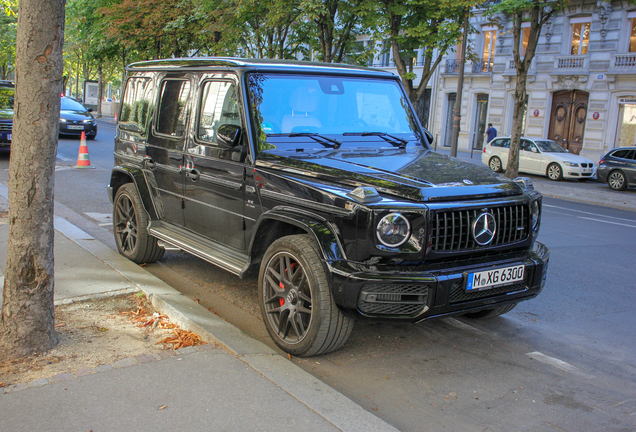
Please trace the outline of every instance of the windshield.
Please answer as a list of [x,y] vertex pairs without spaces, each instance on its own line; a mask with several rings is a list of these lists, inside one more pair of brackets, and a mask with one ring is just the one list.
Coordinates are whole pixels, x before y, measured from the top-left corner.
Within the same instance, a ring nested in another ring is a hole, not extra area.
[[66,97],[62,97],[61,100],[61,110],[82,111],[86,111],[86,108],[80,103],[71,99]]
[[567,153],[567,150],[566,150],[553,141],[547,140],[536,140],[535,142],[536,144],[542,152],[563,152]]
[[0,87],[0,110],[13,110],[14,104],[14,92],[15,94],[14,88],[8,87]]
[[[349,141],[351,146],[392,146],[391,141],[413,141],[418,139],[417,129],[407,101],[398,83],[391,79],[379,79],[362,77],[262,74],[250,74],[249,79],[249,89],[254,119],[261,132],[258,152],[273,149],[289,149],[298,148],[301,139],[303,148],[325,148],[319,141],[309,138],[309,134],[341,141],[344,149]],[[386,138],[387,134],[395,138]]]

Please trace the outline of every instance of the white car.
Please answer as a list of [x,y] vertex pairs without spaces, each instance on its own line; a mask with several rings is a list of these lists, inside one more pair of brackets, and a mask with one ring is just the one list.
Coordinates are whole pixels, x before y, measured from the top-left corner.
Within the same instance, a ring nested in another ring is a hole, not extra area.
[[[547,175],[551,180],[572,179],[583,179],[595,177],[596,167],[592,161],[584,157],[570,153],[553,141],[545,139],[540,139],[521,137],[519,160],[519,171],[532,174]],[[482,162],[490,167],[492,171],[503,172],[507,164],[510,144],[510,137],[496,137],[484,147],[482,155]]]

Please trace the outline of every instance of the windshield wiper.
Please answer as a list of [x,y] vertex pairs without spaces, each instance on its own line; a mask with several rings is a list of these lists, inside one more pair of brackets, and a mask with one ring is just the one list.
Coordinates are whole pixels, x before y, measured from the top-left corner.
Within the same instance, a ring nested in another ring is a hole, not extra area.
[[290,133],[288,137],[305,137],[303,136],[309,137],[313,139],[317,142],[328,148],[338,149],[342,144],[340,141],[330,138],[329,138],[317,133],[303,132],[298,132],[294,133]]
[[395,147],[405,148],[408,142],[408,141],[390,134],[383,132],[368,132],[356,133],[350,132],[352,133],[345,133],[342,135],[347,136],[355,135],[366,136],[378,136],[382,138],[389,143]]

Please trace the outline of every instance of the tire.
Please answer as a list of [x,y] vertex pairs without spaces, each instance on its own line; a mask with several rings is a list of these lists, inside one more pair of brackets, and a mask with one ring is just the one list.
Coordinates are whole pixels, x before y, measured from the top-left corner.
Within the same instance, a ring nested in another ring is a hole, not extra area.
[[516,307],[517,303],[513,303],[489,309],[482,310],[477,312],[469,313],[464,314],[465,317],[472,319],[491,319],[509,312]]
[[131,182],[121,186],[117,192],[114,200],[113,213],[113,229],[118,250],[125,257],[138,264],[155,262],[161,258],[165,252],[164,248],[159,246],[156,238],[152,237],[148,232],[147,228],[148,224],[148,217],[135,186]]
[[311,238],[306,235],[294,235],[281,238],[272,243],[264,255],[259,274],[259,301],[263,320],[270,336],[282,350],[292,355],[305,357],[333,352],[343,346],[349,337],[353,328],[354,320],[344,315],[338,308],[333,299],[325,268],[319,252]]
[[502,163],[500,158],[496,156],[493,156],[489,161],[489,166],[492,171],[497,173],[501,173],[503,171],[502,167]]
[[608,175],[607,182],[610,188],[614,190],[621,191],[625,190],[627,187],[627,180],[625,175],[622,171],[618,170],[614,170]]
[[547,169],[546,173],[550,180],[557,181],[559,181],[563,179],[563,170],[561,166],[557,163],[551,163],[547,168]]

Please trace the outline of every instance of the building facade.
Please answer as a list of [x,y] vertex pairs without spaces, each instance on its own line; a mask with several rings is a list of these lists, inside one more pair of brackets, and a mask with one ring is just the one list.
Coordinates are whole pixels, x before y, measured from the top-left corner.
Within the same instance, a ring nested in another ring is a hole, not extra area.
[[[529,99],[524,118],[524,136],[553,139],[573,153],[580,154],[596,161],[607,151],[615,147],[636,145],[636,8],[625,1],[584,1],[568,5],[565,10],[552,18],[542,30],[537,50],[528,74],[527,92]],[[481,56],[479,60],[466,63],[462,101],[462,116],[458,147],[461,150],[480,150],[484,144],[486,125],[492,123],[500,135],[509,135],[512,127],[513,103],[516,75],[513,57],[512,23],[502,19],[506,26],[502,32],[478,9],[471,23],[479,32],[471,37],[471,44]],[[438,138],[438,146],[450,146],[459,64],[454,53],[449,53],[435,78],[429,128]],[[529,28],[524,26],[520,50],[524,54]]]

